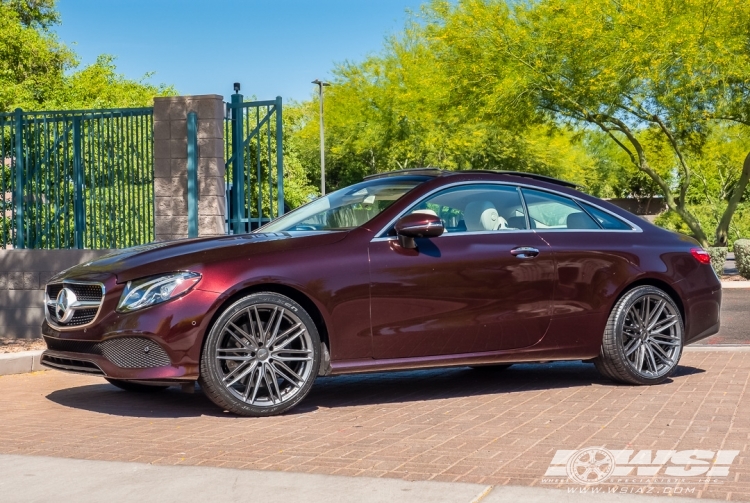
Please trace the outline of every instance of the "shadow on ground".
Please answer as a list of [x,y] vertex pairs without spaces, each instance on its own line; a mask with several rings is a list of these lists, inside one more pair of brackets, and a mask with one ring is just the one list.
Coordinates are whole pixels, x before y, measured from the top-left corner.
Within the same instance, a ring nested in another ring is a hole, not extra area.
[[[309,396],[287,414],[304,414],[318,409],[380,404],[404,403],[529,391],[549,390],[597,385],[604,386],[618,386],[599,375],[592,364],[577,362],[560,362],[548,364],[518,364],[506,370],[488,368],[472,369],[467,367],[353,375],[318,378]],[[177,388],[171,388],[163,392],[143,394],[122,391],[107,383],[57,390],[46,396],[49,400],[64,406],[100,413],[132,417],[169,418],[207,416],[226,417],[231,415],[219,409],[197,388],[194,394],[183,393]],[[704,370],[687,366],[679,366],[672,379],[704,372]]]

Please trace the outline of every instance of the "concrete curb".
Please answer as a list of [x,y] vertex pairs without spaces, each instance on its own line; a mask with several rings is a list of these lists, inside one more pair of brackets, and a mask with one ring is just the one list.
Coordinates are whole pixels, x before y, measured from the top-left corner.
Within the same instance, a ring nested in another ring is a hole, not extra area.
[[27,373],[42,370],[46,370],[46,368],[42,367],[40,361],[43,350],[28,351],[13,353],[6,353],[0,354],[0,376]]
[[746,281],[721,281],[721,285],[723,289],[743,289],[750,288],[750,280]]

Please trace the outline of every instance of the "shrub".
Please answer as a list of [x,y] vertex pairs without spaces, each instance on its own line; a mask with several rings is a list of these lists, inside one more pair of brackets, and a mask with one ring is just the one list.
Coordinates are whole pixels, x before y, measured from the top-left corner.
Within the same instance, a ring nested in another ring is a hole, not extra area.
[[721,277],[724,273],[724,267],[726,259],[728,252],[728,248],[724,247],[708,247],[706,251],[707,251],[711,259],[711,264],[718,277]]
[[750,239],[741,239],[734,242],[735,260],[739,274],[746,279],[750,279]]

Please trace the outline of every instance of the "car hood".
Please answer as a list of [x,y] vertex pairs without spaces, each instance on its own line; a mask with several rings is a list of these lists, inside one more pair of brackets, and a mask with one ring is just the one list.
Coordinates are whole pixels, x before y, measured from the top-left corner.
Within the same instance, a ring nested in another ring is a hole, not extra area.
[[282,232],[278,233],[254,233],[204,238],[197,238],[153,243],[120,250],[90,262],[75,266],[56,275],[50,281],[66,279],[102,281],[116,274],[118,284],[146,276],[196,267],[200,269],[204,264],[241,257],[246,257],[266,253],[278,253],[288,249],[308,249],[338,242],[346,236],[347,232]]

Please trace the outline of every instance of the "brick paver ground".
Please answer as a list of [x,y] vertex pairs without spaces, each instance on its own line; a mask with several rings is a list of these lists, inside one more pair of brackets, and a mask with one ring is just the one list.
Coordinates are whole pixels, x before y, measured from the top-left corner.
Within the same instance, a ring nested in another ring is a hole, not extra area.
[[52,372],[0,377],[0,453],[173,464],[204,465],[253,469],[480,483],[495,485],[542,485],[542,478],[556,450],[601,446],[611,449],[741,450],[723,484],[698,484],[689,496],[750,501],[750,351],[701,351],[686,352],[678,373],[667,384],[651,387],[618,386],[600,378],[592,366],[578,363],[516,366],[504,372],[477,371],[465,368],[340,377],[319,379],[308,399],[286,416],[259,419],[234,417],[214,407],[200,392],[190,396],[176,390],[142,396],[119,391],[98,378]]

